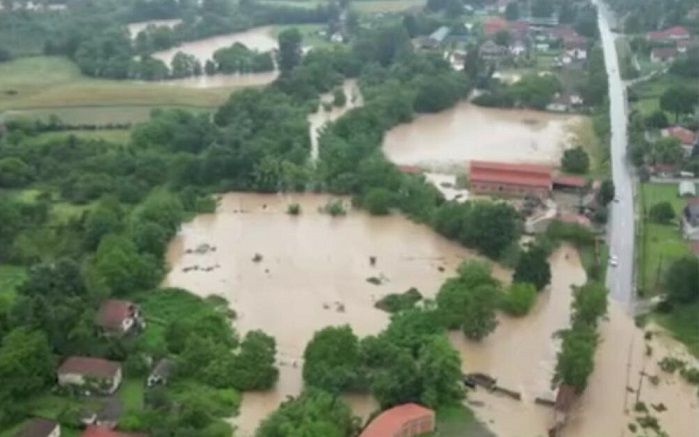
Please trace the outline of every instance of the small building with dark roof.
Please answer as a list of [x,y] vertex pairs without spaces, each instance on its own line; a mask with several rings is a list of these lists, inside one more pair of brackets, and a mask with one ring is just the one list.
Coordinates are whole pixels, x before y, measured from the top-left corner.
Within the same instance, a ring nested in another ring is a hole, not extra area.
[[166,384],[171,375],[174,368],[175,363],[171,359],[164,358],[159,360],[149,375],[147,379],[147,386],[150,387],[159,384]]
[[17,437],[61,437],[61,430],[60,425],[57,421],[41,418],[33,418],[27,422],[20,432],[14,435]]
[[408,403],[391,408],[381,413],[369,423],[358,437],[411,437],[421,435],[435,431],[435,414],[433,410],[414,403]]
[[62,386],[85,386],[90,385],[90,387],[84,387],[90,391],[94,390],[98,392],[114,393],[119,386],[122,380],[122,371],[120,363],[98,358],[73,356],[64,361],[57,371],[58,383]]

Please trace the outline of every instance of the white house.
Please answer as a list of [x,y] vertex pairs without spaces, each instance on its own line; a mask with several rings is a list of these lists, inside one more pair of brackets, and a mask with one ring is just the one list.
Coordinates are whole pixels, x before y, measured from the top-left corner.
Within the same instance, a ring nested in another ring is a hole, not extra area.
[[103,392],[111,394],[115,392],[122,381],[122,371],[120,363],[107,360],[100,358],[73,356],[64,361],[57,371],[58,383],[61,386],[82,386],[91,381],[97,384],[98,387],[90,387],[87,389],[94,389],[99,392]]
[[61,428],[59,423],[53,420],[41,418],[34,418],[27,422],[19,433],[14,436],[19,437],[61,437]]

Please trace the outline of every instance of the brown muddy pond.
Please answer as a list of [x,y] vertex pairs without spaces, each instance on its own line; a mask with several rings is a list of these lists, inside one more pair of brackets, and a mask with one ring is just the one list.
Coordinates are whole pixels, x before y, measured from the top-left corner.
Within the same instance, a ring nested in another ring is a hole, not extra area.
[[564,150],[569,146],[572,139],[570,128],[580,117],[527,110],[510,110],[479,107],[463,101],[451,109],[435,114],[419,115],[410,123],[394,127],[384,137],[383,150],[391,161],[399,165],[411,165],[433,170],[463,169],[468,160],[488,160],[514,162],[530,162],[558,164]]

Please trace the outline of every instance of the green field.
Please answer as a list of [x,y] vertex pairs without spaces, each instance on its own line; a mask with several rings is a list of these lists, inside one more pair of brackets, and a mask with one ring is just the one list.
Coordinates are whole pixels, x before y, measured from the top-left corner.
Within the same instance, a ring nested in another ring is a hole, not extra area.
[[647,295],[654,295],[661,291],[660,286],[664,269],[668,267],[673,260],[691,253],[687,241],[683,239],[677,224],[662,225],[650,222],[647,217],[647,212],[654,204],[664,201],[670,201],[678,217],[684,205],[684,200],[678,197],[677,190],[677,184],[659,184],[645,183],[640,186],[639,198],[641,202],[638,213],[641,217],[638,246],[639,254],[638,288]]
[[[641,82],[631,88],[638,98],[638,100],[632,103],[632,107],[638,110],[644,114],[647,114],[655,110],[659,109],[659,99],[662,94],[668,87],[680,85],[692,88],[696,86],[696,82],[691,79],[676,76],[668,74],[662,74],[650,80]],[[666,113],[670,121],[674,123],[674,114]]]
[[[41,56],[30,58],[22,58],[0,65],[0,111],[14,109],[78,108],[113,106],[126,107],[143,106],[147,107],[160,106],[190,106],[211,108],[222,104],[228,97],[234,87],[213,88],[199,89],[162,83],[92,79],[82,75],[75,64],[66,58]],[[95,108],[88,108],[83,110],[92,111]],[[110,121],[116,122],[113,116]]]
[[126,378],[123,382],[117,393],[118,397],[122,401],[125,411],[139,411],[143,410],[144,400],[145,382],[144,378]]

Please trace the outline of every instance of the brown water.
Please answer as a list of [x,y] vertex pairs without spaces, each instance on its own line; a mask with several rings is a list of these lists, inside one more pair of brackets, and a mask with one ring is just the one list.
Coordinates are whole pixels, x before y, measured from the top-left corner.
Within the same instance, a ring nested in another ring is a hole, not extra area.
[[176,86],[190,88],[234,88],[259,87],[267,85],[273,82],[279,76],[277,71],[258,73],[248,74],[218,74],[210,76],[204,75],[197,77],[190,77],[178,79],[170,79],[159,83],[166,86]]
[[127,26],[131,38],[135,38],[140,32],[144,30],[150,25],[157,27],[163,27],[174,28],[178,24],[182,22],[182,19],[164,19],[160,20],[153,20],[140,22],[130,23]]
[[[169,247],[168,260],[172,268],[166,284],[186,288],[202,296],[218,294],[226,297],[238,314],[237,329],[242,332],[260,328],[276,338],[281,375],[276,391],[244,394],[240,416],[235,419],[243,436],[251,434],[261,419],[273,411],[288,394],[297,394],[301,388],[301,360],[305,346],[315,331],[325,326],[350,324],[359,336],[379,332],[388,322],[387,314],[374,308],[373,303],[384,295],[416,287],[428,297],[433,296],[443,281],[465,259],[475,255],[435,234],[427,227],[415,224],[400,216],[372,217],[360,212],[351,212],[345,217],[333,218],[317,211],[331,198],[325,195],[289,195],[225,194],[217,214],[204,214],[185,225]],[[350,400],[358,414],[367,415],[375,406],[368,396],[352,396]],[[203,243],[215,244],[218,250],[201,255],[183,253]],[[302,204],[302,214],[296,217],[285,214],[286,208],[292,201]],[[202,267],[221,266],[209,272],[197,271],[184,272],[183,268],[195,265]],[[371,276],[384,277],[388,281],[379,287],[365,281]],[[259,264],[251,261],[257,252],[263,257]],[[370,267],[369,256],[377,257],[376,267]],[[501,270],[496,270],[500,276],[508,276]]]
[[467,102],[462,102],[453,108],[436,114],[419,115],[413,122],[395,127],[386,134],[383,144],[383,149],[390,160],[399,165],[418,165],[429,169],[446,170],[457,168],[462,170],[468,160],[492,160],[514,162],[535,162],[557,164],[565,148],[570,145],[572,139],[569,133],[569,125],[576,122],[578,117],[526,110],[509,110],[478,107]]
[[269,25],[250,29],[246,31],[212,37],[194,41],[187,42],[179,46],[164,51],[160,51],[153,54],[154,58],[159,59],[169,65],[177,52],[193,55],[203,64],[208,60],[212,59],[215,51],[222,48],[229,47],[236,42],[244,44],[247,48],[264,52],[277,49],[277,41],[272,35],[272,29]]
[[342,107],[332,106],[329,111],[324,110],[324,105],[332,104],[333,100],[333,93],[328,93],[320,95],[320,103],[316,112],[309,115],[308,120],[310,124],[311,148],[311,159],[315,162],[318,158],[319,153],[318,144],[318,138],[324,126],[328,123],[336,120],[352,108],[363,106],[363,98],[355,79],[345,80],[342,88],[346,98],[346,104]]

